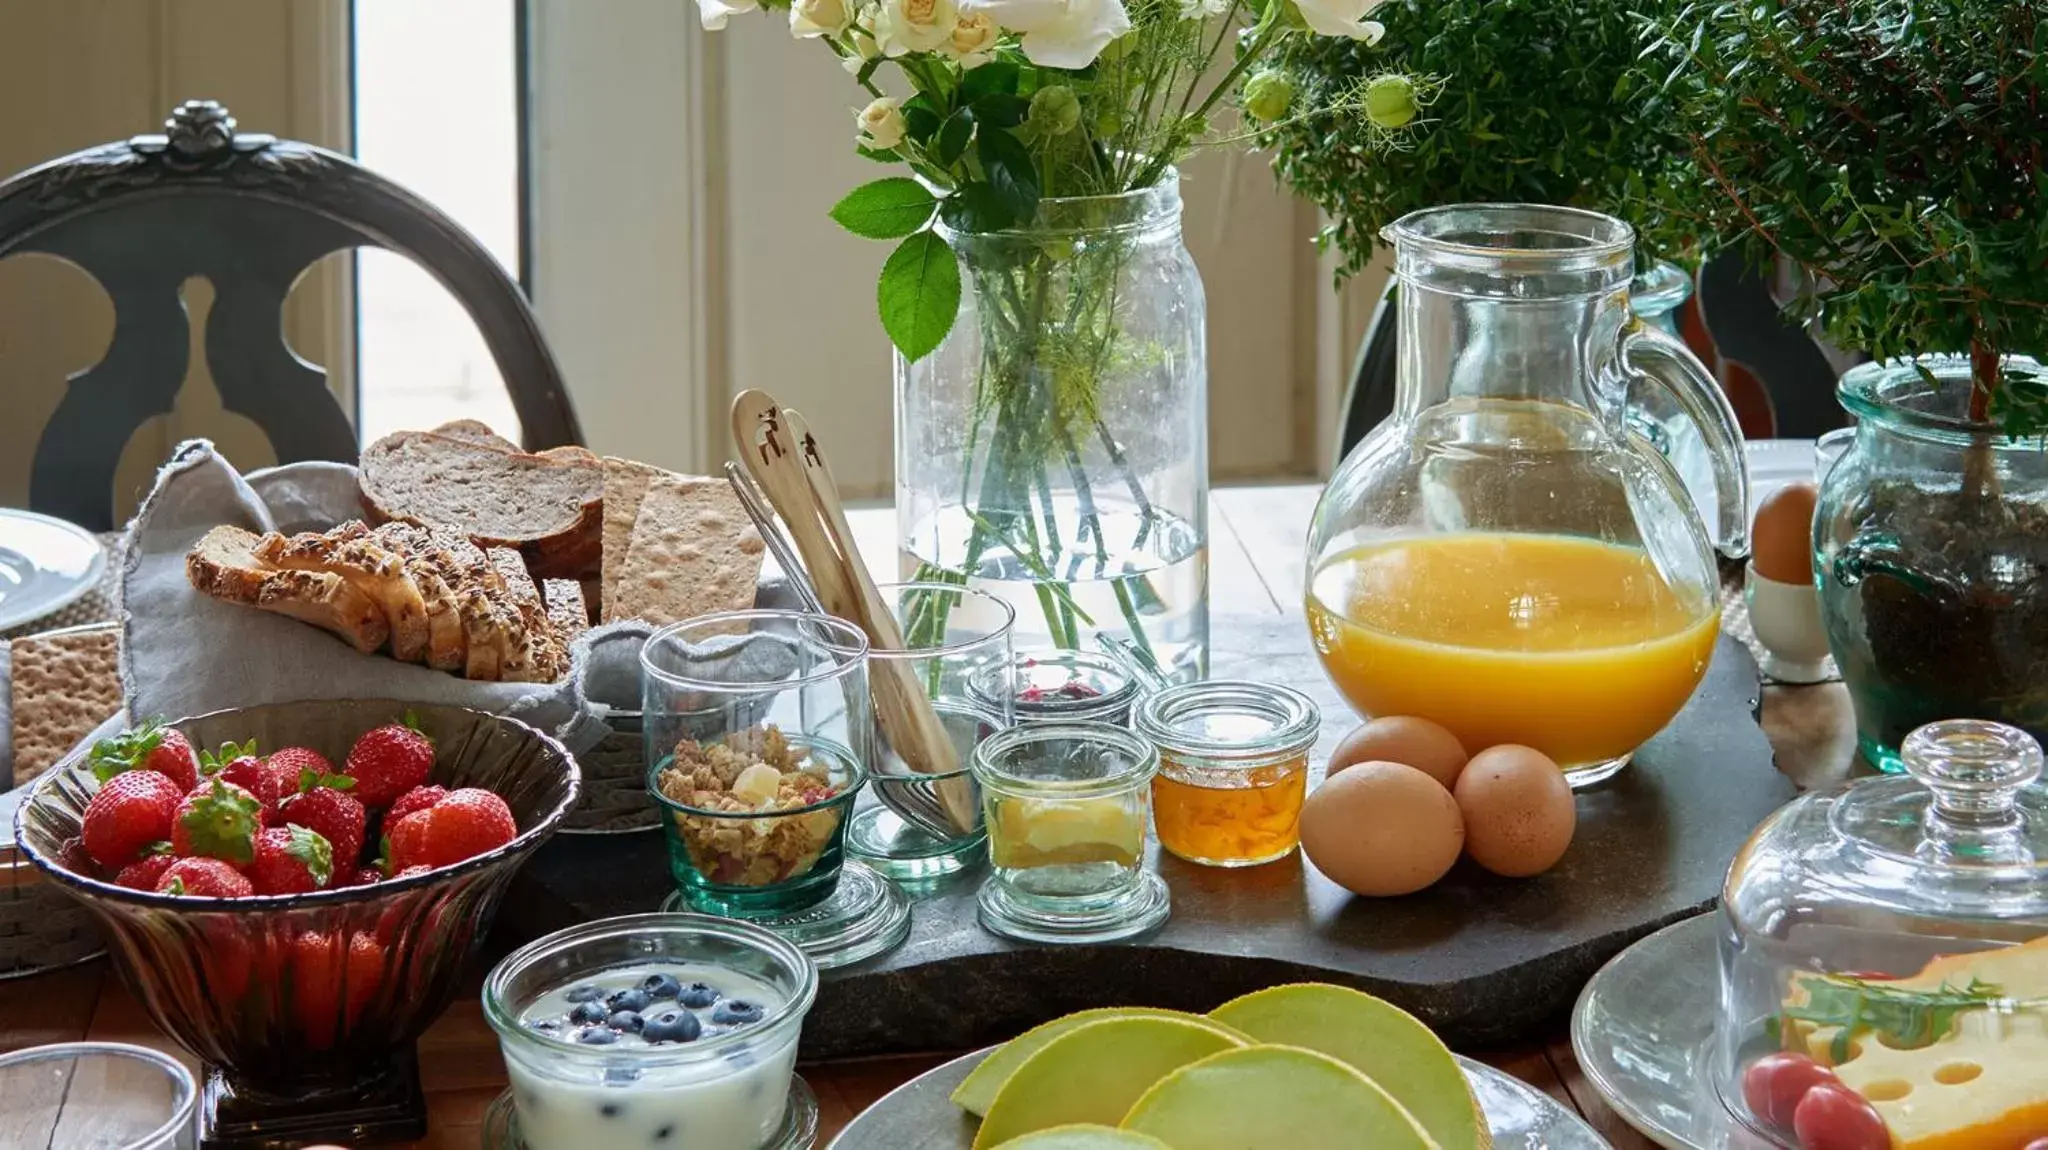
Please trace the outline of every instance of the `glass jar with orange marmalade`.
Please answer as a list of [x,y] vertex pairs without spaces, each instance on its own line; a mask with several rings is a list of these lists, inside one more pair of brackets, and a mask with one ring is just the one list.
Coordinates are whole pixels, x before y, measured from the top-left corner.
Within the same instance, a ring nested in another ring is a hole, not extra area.
[[1167,687],[1140,702],[1132,726],[1157,746],[1161,766],[1152,783],[1155,831],[1162,847],[1181,858],[1204,865],[1232,867],[1257,865],[1285,857],[1298,847],[1300,814],[1306,794],[1309,752],[1317,737],[1320,719],[1315,703],[1297,690],[1251,681],[1213,680]]

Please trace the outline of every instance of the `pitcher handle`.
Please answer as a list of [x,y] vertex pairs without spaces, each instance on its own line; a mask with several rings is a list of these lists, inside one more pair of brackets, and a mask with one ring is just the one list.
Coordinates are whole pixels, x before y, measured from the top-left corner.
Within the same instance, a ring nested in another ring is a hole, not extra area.
[[1749,552],[1749,492],[1744,438],[1732,405],[1718,383],[1683,342],[1633,316],[1620,335],[1621,362],[1632,376],[1658,384],[1698,428],[1711,456],[1719,503],[1719,526],[1714,542],[1720,553],[1732,559],[1745,558]]

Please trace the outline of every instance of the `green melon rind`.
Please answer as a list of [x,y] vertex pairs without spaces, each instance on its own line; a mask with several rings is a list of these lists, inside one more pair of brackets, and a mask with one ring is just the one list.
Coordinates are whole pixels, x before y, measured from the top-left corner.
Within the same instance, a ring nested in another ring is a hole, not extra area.
[[1166,1144],[1146,1135],[1095,1124],[1073,1124],[1030,1133],[1002,1144],[995,1150],[1173,1150]]
[[1226,1050],[1175,1070],[1146,1091],[1128,1111],[1121,1128],[1154,1136],[1177,1150],[1238,1150],[1250,1146],[1285,1147],[1292,1150],[1441,1150],[1416,1118],[1380,1085],[1340,1060],[1300,1047],[1263,1045]]
[[1356,1069],[1400,1101],[1443,1150],[1490,1150],[1493,1141],[1484,1117],[1454,1056],[1423,1023],[1396,1007],[1363,992],[1329,984],[1305,983],[1277,986],[1240,997],[1217,1008],[1210,1017],[1250,1036],[1254,1041],[1305,1048],[1327,1055]]
[[973,1150],[987,1150],[1028,1133],[1070,1124],[1116,1124],[1142,1094],[1176,1069],[1226,1049],[1245,1047],[1246,1041],[1227,1028],[1203,1018],[1139,1017],[1107,1018],[1084,1023],[1051,1040],[1017,1067],[990,1105],[973,1142]]
[[974,1068],[949,1097],[954,1103],[977,1117],[984,1117],[1002,1086],[1022,1063],[1052,1040],[1084,1024],[1116,1017],[1158,1017],[1212,1021],[1204,1016],[1163,1009],[1111,1007],[1085,1010],[1058,1018],[1027,1031],[999,1047]]

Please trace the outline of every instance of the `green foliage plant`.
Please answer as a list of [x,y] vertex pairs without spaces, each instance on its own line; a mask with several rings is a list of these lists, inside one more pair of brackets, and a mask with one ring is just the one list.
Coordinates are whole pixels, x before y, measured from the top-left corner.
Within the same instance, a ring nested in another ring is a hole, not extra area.
[[[1644,10],[1664,0],[1391,0],[1375,12],[1387,34],[1370,52],[1337,40],[1295,40],[1279,47],[1270,66],[1289,80],[1308,112],[1270,128],[1261,136],[1282,179],[1325,211],[1331,221],[1321,239],[1339,249],[1346,276],[1370,263],[1385,225],[1414,210],[1449,202],[1523,202],[1568,204],[1616,215],[1635,226],[1647,255],[1684,260],[1700,246],[1696,221],[1668,213],[1660,186],[1682,177],[1691,160],[1690,143],[1671,122],[1668,99],[1640,64]],[[1422,117],[1393,141],[1378,116],[1353,114],[1351,93],[1399,85],[1407,75],[1426,78],[1415,93]]]
[[2048,379],[2005,358],[2048,351],[2048,8],[2038,0],[1700,0],[1650,22],[1655,41],[1651,56],[1696,161],[1696,182],[1671,186],[1668,208],[1747,248],[1758,261],[1781,253],[1803,273],[1793,315],[1818,320],[1834,343],[1884,359],[1942,352],[1968,353],[1972,364],[1971,417],[1998,421],[2009,436],[2039,436],[2048,431]]

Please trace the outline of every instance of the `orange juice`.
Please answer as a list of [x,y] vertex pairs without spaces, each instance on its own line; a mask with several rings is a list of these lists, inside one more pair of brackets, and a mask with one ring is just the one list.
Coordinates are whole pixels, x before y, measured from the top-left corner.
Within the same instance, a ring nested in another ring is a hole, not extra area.
[[1673,589],[1643,550],[1575,537],[1505,533],[1464,533],[1371,544],[1335,555],[1317,568],[1306,603],[1313,640],[1330,677],[1356,708],[1368,715],[1416,714],[1447,726],[1472,753],[1503,742],[1534,746],[1569,770],[1597,767],[1630,754],[1674,718],[1704,675],[1718,634],[1719,605],[1709,589]]

